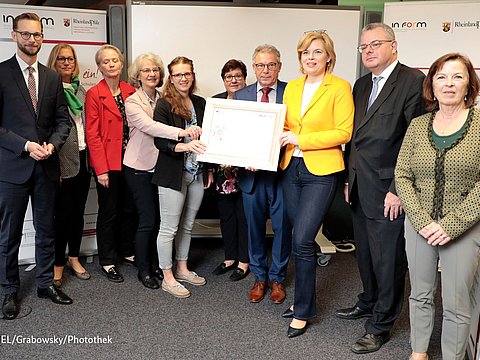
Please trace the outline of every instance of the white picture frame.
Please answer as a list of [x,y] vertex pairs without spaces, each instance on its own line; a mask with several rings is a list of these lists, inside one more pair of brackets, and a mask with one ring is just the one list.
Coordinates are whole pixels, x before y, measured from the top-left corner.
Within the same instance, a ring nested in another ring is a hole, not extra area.
[[198,161],[242,167],[250,167],[259,170],[277,171],[280,151],[279,139],[284,126],[286,111],[286,105],[280,104],[238,100],[231,100],[215,98],[207,98],[202,128],[202,134],[200,140],[206,144],[207,148],[205,153],[197,156]]

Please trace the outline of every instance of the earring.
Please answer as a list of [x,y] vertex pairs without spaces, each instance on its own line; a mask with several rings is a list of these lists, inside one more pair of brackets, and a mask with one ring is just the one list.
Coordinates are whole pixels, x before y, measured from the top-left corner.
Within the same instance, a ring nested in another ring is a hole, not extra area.
[[434,95],[433,100],[436,101],[437,101],[436,97]]
[[464,101],[465,103],[467,100],[467,96],[465,94]]

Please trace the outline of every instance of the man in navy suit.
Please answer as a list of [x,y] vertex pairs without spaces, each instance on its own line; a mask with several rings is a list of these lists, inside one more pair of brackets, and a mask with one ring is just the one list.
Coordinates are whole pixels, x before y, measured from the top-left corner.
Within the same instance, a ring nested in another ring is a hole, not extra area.
[[[288,219],[278,172],[261,171],[251,168],[239,170],[239,186],[242,191],[245,212],[248,225],[248,246],[250,262],[250,268],[255,277],[255,282],[249,294],[250,302],[259,303],[264,298],[268,283],[272,289],[270,297],[274,303],[279,304],[283,302],[286,296],[284,286],[286,271],[291,250],[291,228]],[[278,80],[278,75],[281,69],[280,53],[273,45],[261,45],[256,48],[252,56],[253,68],[257,82],[234,93],[234,99],[252,101],[278,103],[282,103],[286,83]],[[272,248],[272,260],[269,268],[267,244],[265,237],[266,224],[269,214],[271,219],[274,236]]]
[[43,38],[43,27],[37,15],[33,13],[24,13],[15,18],[13,24],[12,39],[17,45],[17,52],[12,58],[0,63],[0,166],[1,170],[0,175],[0,285],[5,296],[2,306],[3,317],[10,320],[16,318],[19,312],[17,293],[19,285],[18,254],[22,236],[22,228],[29,199],[31,195],[34,226],[36,231],[35,244],[37,295],[41,298],[47,298],[58,304],[71,304],[73,300],[53,286],[54,240],[54,208],[55,192],[60,180],[58,151],[67,138],[71,126],[61,79],[57,73],[38,63],[37,55],[40,50]]
[[411,120],[423,113],[422,89],[424,74],[418,70],[410,68],[398,62],[397,44],[393,30],[387,25],[380,23],[369,24],[362,30],[360,50],[363,64],[371,72],[356,81],[353,91],[355,108],[353,137],[345,149],[348,160],[348,179],[344,189],[345,199],[351,205],[358,264],[363,290],[354,306],[337,310],[335,314],[339,318],[351,320],[366,317],[365,334],[352,345],[351,350],[359,354],[377,351],[390,337],[390,331],[402,308],[407,265],[405,249],[403,210],[395,189],[394,170],[404,135]]

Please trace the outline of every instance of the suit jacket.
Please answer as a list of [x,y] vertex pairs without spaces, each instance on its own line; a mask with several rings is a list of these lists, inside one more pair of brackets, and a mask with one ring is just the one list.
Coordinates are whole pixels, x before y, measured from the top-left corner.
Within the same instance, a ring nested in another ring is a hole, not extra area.
[[352,139],[345,150],[348,158],[348,172],[349,194],[356,188],[359,199],[365,214],[371,218],[383,218],[385,196],[389,192],[396,194],[394,178],[394,171],[399,151],[407,128],[411,120],[425,112],[422,97],[422,90],[424,74],[418,70],[410,68],[402,64],[398,63],[367,113],[366,110],[372,87],[372,78],[370,73],[357,80],[354,86],[353,93],[355,105],[354,128]]
[[[242,191],[247,193],[251,193],[253,191],[255,183],[255,179],[258,175],[259,171],[256,172],[248,171],[243,168],[239,168],[239,186]],[[257,82],[248,86],[235,92],[234,95],[234,99],[239,100],[253,101],[257,101]],[[277,86],[276,103],[282,104],[283,100],[283,96],[287,82],[277,81]]]
[[[118,171],[122,169],[123,120],[115,101],[105,80],[103,79],[99,83],[88,90],[86,96],[85,114],[86,118],[86,138],[90,156],[90,163],[96,175],[104,174],[111,170]],[[120,81],[120,89],[124,101],[135,92],[135,88],[126,82]]]
[[[179,191],[181,190],[184,161],[184,152],[175,152],[175,145],[184,140],[173,140],[157,137],[153,140],[155,145],[159,150],[159,152],[152,181],[156,185],[173,189]],[[164,124],[184,129],[185,127],[185,120],[178,115],[173,113],[171,109],[171,105],[164,99],[160,99],[157,103],[154,113],[154,120]],[[191,99],[196,113],[198,127],[202,125],[205,107],[206,102],[204,98],[194,95],[193,94]]]
[[123,163],[133,169],[148,171],[154,169],[158,155],[158,150],[154,144],[154,137],[163,137],[167,139],[178,140],[178,134],[181,129],[177,127],[169,126],[157,121],[153,121],[153,110],[147,98],[140,87],[135,93],[128,98],[125,103],[125,109],[130,130],[129,140],[125,151]]
[[[284,130],[298,135],[298,144],[303,153],[303,158],[306,166],[311,173],[317,175],[327,175],[345,170],[341,144],[345,144],[350,140],[353,127],[354,107],[350,83],[327,72],[322,82],[310,102],[305,113],[301,117],[302,97],[306,76],[289,82],[284,92],[284,102],[287,106],[287,110]],[[280,166],[284,170],[290,162],[295,146],[288,144]]]
[[49,143],[54,145],[56,151],[47,159],[38,162],[43,168],[48,177],[52,180],[59,179],[60,175],[58,153],[69,133],[71,125],[68,119],[68,111],[62,83],[59,74],[39,63],[38,68],[38,97],[37,114],[35,113],[24,77],[15,56],[0,64],[0,169],[0,181],[16,184],[23,184],[29,179],[37,162],[23,150],[27,141],[34,141],[40,144]]
[[[70,133],[65,142],[62,148],[59,152],[60,168],[62,179],[74,177],[80,172],[80,160],[78,138],[78,130],[75,122],[73,119],[73,114],[68,107],[69,115],[69,120],[71,123],[71,128]],[[86,91],[83,86],[79,85],[76,95],[79,100],[84,104],[85,104]],[[84,108],[81,114],[84,130],[85,132],[85,111]],[[83,135],[85,137],[84,132]]]

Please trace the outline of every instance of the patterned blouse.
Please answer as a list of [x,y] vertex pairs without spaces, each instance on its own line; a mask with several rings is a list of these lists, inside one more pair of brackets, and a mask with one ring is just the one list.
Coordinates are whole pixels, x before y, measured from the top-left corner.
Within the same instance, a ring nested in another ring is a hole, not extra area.
[[239,192],[238,181],[238,167],[227,167],[219,165],[216,172],[216,191],[220,194],[230,194]]
[[116,104],[121,115],[123,120],[123,130],[122,147],[123,151],[125,150],[129,139],[129,129],[125,111],[125,104],[121,93],[114,97]]

